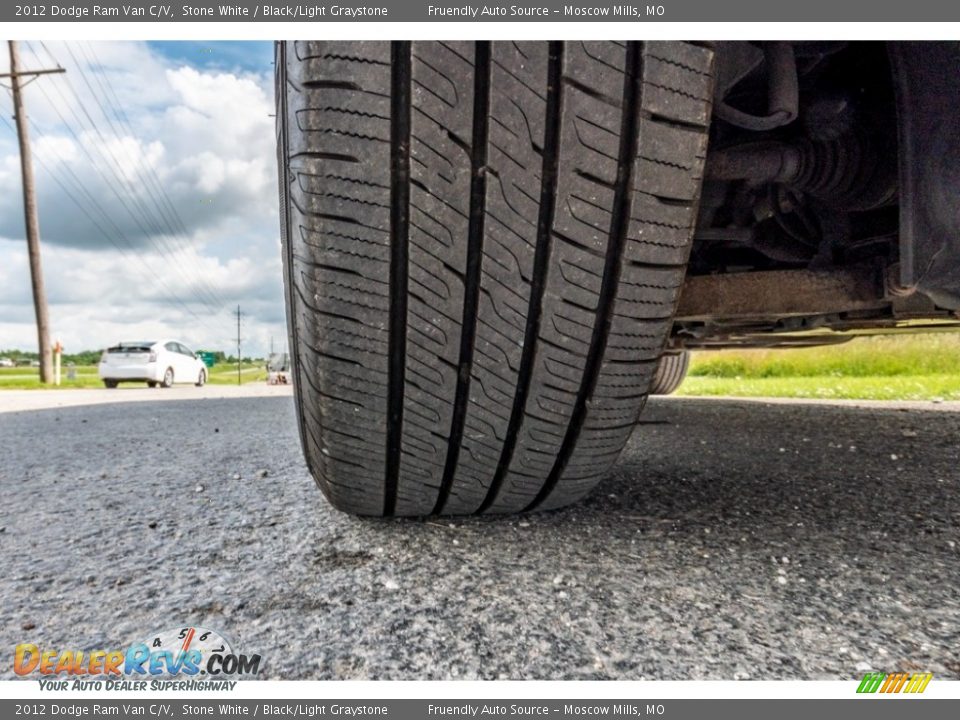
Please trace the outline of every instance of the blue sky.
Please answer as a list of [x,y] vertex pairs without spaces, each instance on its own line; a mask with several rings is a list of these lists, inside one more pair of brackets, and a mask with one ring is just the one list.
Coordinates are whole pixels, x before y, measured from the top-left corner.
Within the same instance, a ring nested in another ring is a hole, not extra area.
[[[263,354],[271,342],[285,344],[274,144],[272,43],[266,42],[21,42],[26,67],[60,64],[66,75],[41,77],[25,90],[34,149],[44,268],[54,336],[61,338],[68,351],[102,347],[129,337],[172,336],[201,348],[229,349],[236,328],[231,313],[239,303],[244,313],[243,341],[252,354]],[[17,146],[12,128],[0,121],[0,348],[35,349],[36,343],[23,225]],[[0,115],[11,116],[10,97],[0,97]]]
[[273,43],[256,41],[151,41],[146,44],[150,49],[175,64],[184,64],[203,69],[253,73],[272,72],[273,52]]

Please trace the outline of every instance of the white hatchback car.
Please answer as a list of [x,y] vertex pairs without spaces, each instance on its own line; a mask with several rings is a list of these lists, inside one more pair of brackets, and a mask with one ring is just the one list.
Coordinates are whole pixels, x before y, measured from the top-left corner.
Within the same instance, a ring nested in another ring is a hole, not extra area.
[[120,382],[145,382],[151,387],[170,387],[175,383],[192,383],[200,387],[206,383],[208,370],[203,361],[187,346],[175,340],[145,341],[122,342],[103,351],[99,366],[99,375],[107,388],[116,388]]

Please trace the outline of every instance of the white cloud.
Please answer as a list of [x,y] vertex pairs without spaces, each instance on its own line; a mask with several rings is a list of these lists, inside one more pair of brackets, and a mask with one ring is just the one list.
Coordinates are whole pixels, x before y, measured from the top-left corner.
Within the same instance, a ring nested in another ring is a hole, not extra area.
[[[43,136],[36,139],[32,146],[36,158],[44,163],[55,163],[59,157],[70,163],[78,161],[79,151],[77,145],[68,138],[57,136]],[[19,164],[15,165],[19,171]]]
[[[69,44],[50,44],[50,51],[67,69],[66,77],[46,76],[28,87],[26,97],[32,120],[45,274],[54,328],[70,349],[101,347],[124,337],[148,333],[174,336],[204,346],[229,347],[230,312],[238,302],[249,315],[245,330],[254,352],[263,353],[272,335],[282,342],[283,328],[271,75],[201,69],[171,62],[143,43]],[[13,134],[0,124],[0,328],[0,347],[35,348],[31,295],[24,252],[19,163]],[[50,62],[35,43],[24,50],[25,60]],[[221,312],[215,318],[197,298],[207,299],[215,295]],[[94,72],[94,53],[105,68],[106,79]],[[181,306],[187,302],[202,322]]]
[[[173,336],[197,347],[230,350],[235,340],[235,318],[230,313],[240,303],[244,318],[242,334],[245,347],[260,355],[273,335],[278,344],[285,342],[280,287],[281,263],[277,252],[265,257],[238,257],[225,260],[188,251],[183,258],[224,293],[225,309],[215,314],[193,299],[180,268],[163,263],[163,257],[153,252],[134,256],[50,246],[43,253],[44,271],[50,308],[52,335],[62,340],[68,351],[103,348],[118,341],[153,336]],[[25,247],[13,249],[7,244],[0,267],[0,348],[33,349],[36,345],[33,307],[29,301],[31,288]]]

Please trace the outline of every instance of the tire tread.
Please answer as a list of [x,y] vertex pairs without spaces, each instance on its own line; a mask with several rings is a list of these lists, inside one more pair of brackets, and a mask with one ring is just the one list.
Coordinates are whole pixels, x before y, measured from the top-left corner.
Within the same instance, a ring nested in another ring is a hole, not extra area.
[[335,507],[363,515],[461,514],[559,508],[584,496],[616,460],[650,392],[685,273],[706,149],[713,81],[712,50],[680,42],[450,42],[389,43],[326,41],[278,44],[278,129],[288,314],[301,436],[311,472]]

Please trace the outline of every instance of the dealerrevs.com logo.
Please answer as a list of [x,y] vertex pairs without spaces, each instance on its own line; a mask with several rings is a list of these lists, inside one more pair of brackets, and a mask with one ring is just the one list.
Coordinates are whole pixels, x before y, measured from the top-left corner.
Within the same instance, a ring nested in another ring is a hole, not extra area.
[[254,676],[260,672],[261,655],[236,653],[228,641],[218,632],[200,627],[180,627],[156,633],[122,650],[101,650],[47,649],[31,643],[23,643],[16,646],[14,654],[14,671],[18,676],[37,677],[43,690],[88,689],[127,690],[166,689],[187,690],[232,689],[237,679]]

